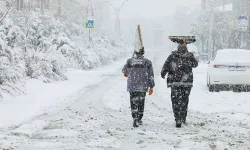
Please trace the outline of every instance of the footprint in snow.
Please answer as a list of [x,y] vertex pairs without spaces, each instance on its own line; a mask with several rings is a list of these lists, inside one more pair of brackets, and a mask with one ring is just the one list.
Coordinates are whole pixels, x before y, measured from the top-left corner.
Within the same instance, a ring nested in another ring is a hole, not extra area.
[[141,140],[137,142],[137,144],[141,144],[145,142]]

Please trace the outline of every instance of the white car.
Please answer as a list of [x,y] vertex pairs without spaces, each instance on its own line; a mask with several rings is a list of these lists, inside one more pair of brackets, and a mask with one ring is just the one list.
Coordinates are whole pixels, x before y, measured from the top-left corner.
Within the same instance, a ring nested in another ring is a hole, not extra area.
[[207,72],[207,86],[209,87],[209,91],[213,92],[214,91],[219,91],[222,89],[240,89],[244,88],[245,89],[249,89],[250,85],[250,50],[238,49],[221,49],[223,50],[219,50],[213,60],[209,62],[209,64]]

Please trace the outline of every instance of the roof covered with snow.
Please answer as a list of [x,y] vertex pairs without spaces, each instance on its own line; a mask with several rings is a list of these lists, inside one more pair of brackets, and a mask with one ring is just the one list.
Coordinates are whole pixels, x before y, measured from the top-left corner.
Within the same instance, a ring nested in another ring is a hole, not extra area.
[[240,61],[250,61],[250,50],[242,49],[221,49],[223,50],[218,50],[216,58],[216,60],[229,60],[233,61],[231,60]]
[[224,52],[247,52],[245,51],[250,52],[250,50],[244,49],[221,49],[217,51]]
[[217,7],[216,6],[215,11],[218,12],[231,11],[233,10],[233,4],[228,4],[223,6]]

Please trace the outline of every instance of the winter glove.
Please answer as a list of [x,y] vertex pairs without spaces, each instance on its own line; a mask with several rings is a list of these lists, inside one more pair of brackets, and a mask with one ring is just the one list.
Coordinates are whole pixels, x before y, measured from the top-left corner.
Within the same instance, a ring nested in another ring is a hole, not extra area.
[[194,57],[194,54],[191,52],[189,52],[189,57]]
[[149,95],[152,95],[154,91],[153,92],[153,88],[150,88],[149,93]]
[[128,77],[128,74],[126,73],[123,74],[125,75],[123,76]]
[[165,76],[163,75],[160,76],[164,79],[165,79]]

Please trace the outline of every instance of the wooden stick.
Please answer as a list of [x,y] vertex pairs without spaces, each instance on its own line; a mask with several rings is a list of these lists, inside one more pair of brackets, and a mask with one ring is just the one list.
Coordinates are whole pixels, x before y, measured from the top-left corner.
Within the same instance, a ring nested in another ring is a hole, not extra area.
[[[140,45],[142,48],[143,44],[142,38],[140,25],[138,25],[137,28],[140,42]],[[135,52],[134,50],[132,57],[132,59],[135,55]]]
[[138,25],[138,29],[140,42],[141,46],[143,46],[143,43],[142,38],[140,25]]

